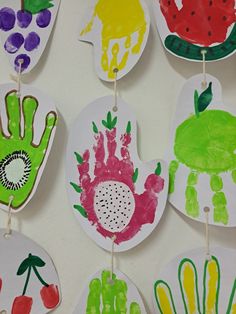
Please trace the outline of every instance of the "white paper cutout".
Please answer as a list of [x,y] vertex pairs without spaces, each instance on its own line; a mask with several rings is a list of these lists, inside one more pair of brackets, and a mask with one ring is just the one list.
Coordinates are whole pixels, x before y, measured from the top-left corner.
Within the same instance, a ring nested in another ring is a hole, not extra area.
[[[58,276],[53,263],[51,259],[45,251],[30,239],[17,232],[13,231],[11,235],[6,239],[4,235],[6,230],[0,228],[0,254],[1,258],[0,269],[0,276],[2,285],[0,290],[0,312],[4,310],[8,313],[17,314],[15,313],[34,314],[45,314],[50,312],[58,306],[60,302],[60,286]],[[36,265],[35,269],[32,265],[30,272],[27,266],[27,261],[28,263]],[[28,284],[26,284],[27,278],[27,274],[29,274]],[[25,290],[25,295],[23,296],[23,290]],[[22,261],[25,261],[23,266]],[[21,269],[18,268],[21,264]]]
[[113,81],[115,77],[114,68],[118,69],[117,79],[119,79],[128,73],[138,61],[142,54],[146,44],[149,32],[150,20],[148,9],[144,0],[117,1],[101,0],[93,0],[88,10],[84,20],[80,28],[80,40],[92,43],[94,46],[94,54],[96,73],[102,80],[109,81]]
[[[52,30],[55,21],[59,6],[61,0],[47,0],[37,1],[21,0],[23,1],[15,0],[10,0],[10,4],[8,0],[0,0],[0,37],[3,48],[6,53],[13,68],[18,72],[19,70],[19,59],[23,59],[23,63],[21,67],[23,73],[26,73],[32,70],[37,63],[45,48]],[[27,10],[31,9],[35,12],[40,9],[39,13],[32,13]],[[24,10],[21,9],[22,4],[26,9]]]
[[124,251],[132,248],[144,240],[153,230],[157,225],[163,213],[166,203],[168,183],[168,176],[166,164],[161,160],[154,160],[144,164],[137,155],[136,138],[136,119],[129,107],[123,100],[118,99],[118,111],[113,113],[114,96],[107,96],[96,100],[85,108],[81,113],[71,129],[68,143],[66,167],[67,175],[67,187],[73,211],[84,230],[96,243],[105,249],[111,251],[111,239],[115,234],[115,251]]
[[235,155],[236,143],[236,109],[232,106],[227,106],[223,103],[220,83],[217,79],[207,74],[208,91],[210,82],[211,83],[213,98],[206,110],[199,113],[199,119],[195,113],[194,96],[196,90],[200,96],[203,91],[201,84],[203,79],[201,75],[197,75],[188,80],[181,93],[177,105],[177,109],[171,133],[170,146],[168,152],[167,159],[170,164],[170,191],[169,200],[172,205],[187,216],[202,222],[206,221],[204,210],[205,205],[210,208],[209,219],[209,223],[231,227],[236,225],[235,199],[236,187],[236,159]]
[[211,5],[206,1],[195,1],[173,0],[171,2],[167,0],[153,0],[153,5],[157,29],[164,47],[171,53],[181,58],[193,61],[202,61],[201,49],[206,50],[206,61],[211,61],[220,60],[228,57],[235,53],[236,47],[236,21],[235,12],[236,4],[234,0],[230,1],[226,1],[222,4],[216,1]]
[[[114,312],[118,313],[141,314],[146,314],[146,311],[143,302],[139,293],[135,286],[126,275],[117,270],[114,271],[113,278],[113,285],[111,284],[111,280],[110,271],[106,270],[101,270],[91,276],[83,291],[78,303],[72,314],[91,313],[95,313],[95,309],[100,309],[99,313],[103,313],[102,310],[110,308],[110,310],[114,309]],[[100,303],[100,307],[97,307],[99,303]],[[101,294],[101,289],[104,291]]]
[[2,123],[3,134],[0,122],[0,208],[7,210],[10,196],[13,196],[12,209],[16,212],[22,210],[34,195],[45,166],[53,141],[56,128],[57,118],[56,109],[54,103],[50,98],[31,86],[21,85],[20,107],[16,93],[16,84],[5,84],[0,86],[0,120]]
[[235,268],[236,258],[236,251],[231,249],[223,248],[217,248],[211,249],[212,260],[206,261],[206,251],[202,247],[185,253],[175,258],[160,272],[154,285],[153,298],[155,313],[160,314],[172,314],[193,313],[233,313],[233,309],[236,305],[236,272]]

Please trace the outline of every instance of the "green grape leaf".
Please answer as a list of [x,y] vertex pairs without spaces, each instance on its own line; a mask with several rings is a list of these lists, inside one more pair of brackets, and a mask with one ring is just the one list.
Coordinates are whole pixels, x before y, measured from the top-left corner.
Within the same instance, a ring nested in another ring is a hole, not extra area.
[[126,128],[126,133],[129,134],[131,133],[131,123],[129,120]]
[[113,129],[116,125],[117,121],[117,117],[115,117],[112,122],[112,127]]
[[210,82],[208,88],[200,94],[200,95],[198,99],[198,110],[199,112],[203,112],[209,105],[211,102],[213,97],[212,90],[212,82]]
[[19,276],[25,273],[28,269],[29,268],[34,266],[38,267],[42,267],[45,266],[45,263],[40,257],[29,254],[29,256],[24,260],[23,261],[20,265],[18,269],[17,274]]
[[83,159],[81,155],[79,153],[75,152],[74,153],[76,157],[77,162],[80,164],[84,163],[83,162]]
[[74,189],[77,193],[81,193],[82,191],[81,187],[76,184],[77,183],[70,182],[70,184]]
[[160,161],[159,163],[158,161],[157,166],[155,172],[156,175],[159,176],[160,176],[162,170],[161,165]]
[[194,102],[195,114],[198,118],[199,116],[199,112],[198,105],[199,95],[197,90],[195,90],[194,93]]
[[24,10],[29,12],[33,14],[36,14],[43,10],[48,9],[54,6],[53,1],[54,0],[20,0],[23,1],[23,8]]
[[72,206],[75,207],[73,208],[80,212],[81,215],[86,218],[88,217],[85,209],[80,205],[76,205]]
[[115,126],[117,122],[117,118],[116,116],[113,120],[110,110],[107,115],[107,120],[102,120],[102,123],[107,129],[112,130]]
[[98,129],[95,123],[96,122],[92,122],[93,128],[93,132],[97,134],[98,134]]
[[136,183],[138,176],[138,172],[139,174],[138,169],[139,168],[136,168],[133,174],[132,179],[133,182]]

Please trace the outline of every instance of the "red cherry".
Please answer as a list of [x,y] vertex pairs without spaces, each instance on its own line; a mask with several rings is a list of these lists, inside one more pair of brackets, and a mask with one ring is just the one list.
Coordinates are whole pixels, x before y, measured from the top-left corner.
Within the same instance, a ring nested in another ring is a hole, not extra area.
[[30,314],[33,302],[33,299],[31,297],[25,296],[19,296],[15,298],[13,304],[11,314]]
[[55,308],[59,303],[60,299],[58,288],[56,285],[50,284],[52,285],[46,286],[45,286],[41,289],[40,293],[43,303],[46,308],[51,309]]
[[0,291],[1,293],[2,285],[2,279],[0,277]]

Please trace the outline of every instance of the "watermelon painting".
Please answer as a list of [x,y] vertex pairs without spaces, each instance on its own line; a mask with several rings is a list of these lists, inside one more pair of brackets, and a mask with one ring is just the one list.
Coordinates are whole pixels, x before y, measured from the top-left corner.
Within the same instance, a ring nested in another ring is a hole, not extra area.
[[223,59],[233,54],[236,48],[236,24],[235,26],[236,17],[235,0],[201,0],[197,1],[179,0],[155,0],[154,4],[157,27],[164,46],[168,51],[182,58],[197,61],[203,60],[202,51],[205,50],[206,61],[211,61]]

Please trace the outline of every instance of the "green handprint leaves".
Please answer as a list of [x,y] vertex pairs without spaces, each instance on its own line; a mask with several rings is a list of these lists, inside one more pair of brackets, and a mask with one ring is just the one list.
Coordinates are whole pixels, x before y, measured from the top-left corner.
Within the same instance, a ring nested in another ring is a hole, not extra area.
[[130,281],[125,275],[118,271],[114,272],[111,281],[111,272],[107,270],[103,270],[98,272],[90,278],[89,282],[81,297],[77,306],[73,314],[78,314],[82,313],[91,314],[116,314],[120,313],[125,314],[146,314],[144,306],[136,287]]
[[[8,205],[10,197],[13,196],[13,200],[11,205],[14,210],[19,210],[23,208],[32,196],[37,186],[50,150],[54,135],[57,118],[55,107],[51,105],[51,101],[37,91],[39,97],[29,96],[23,96],[19,99],[14,89],[13,91],[11,86],[11,91],[6,94],[5,99],[1,101],[0,142],[0,202],[3,208]],[[34,94],[31,89],[25,88],[22,93],[27,95]]]
[[211,251],[212,256],[210,260],[206,260],[206,254],[204,249],[200,249],[186,253],[174,259],[161,273],[154,286],[154,298],[156,306],[156,313],[160,314],[220,314],[222,313],[231,314],[235,313],[236,307],[236,273],[235,269],[236,255],[236,251],[224,248],[216,248]]

